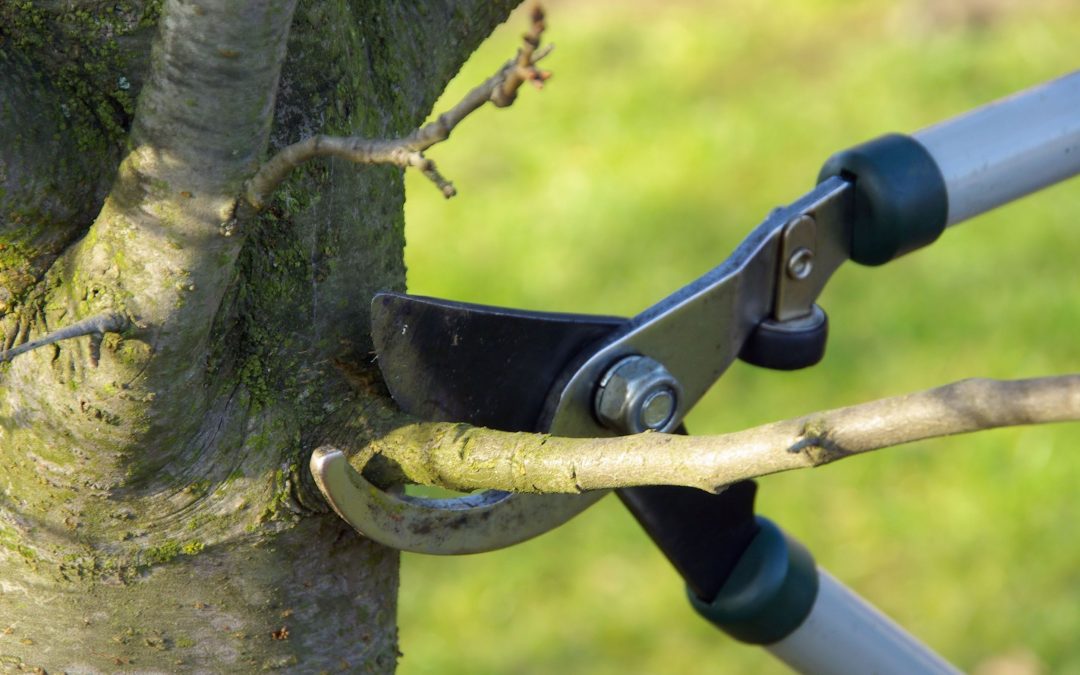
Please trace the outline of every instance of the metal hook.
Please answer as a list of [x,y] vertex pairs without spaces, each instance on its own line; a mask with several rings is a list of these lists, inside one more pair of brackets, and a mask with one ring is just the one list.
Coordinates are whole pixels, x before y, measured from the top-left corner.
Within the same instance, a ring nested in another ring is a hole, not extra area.
[[560,525],[605,495],[606,491],[576,495],[539,495],[489,491],[461,497],[440,499],[424,498],[386,492],[372,484],[350,465],[344,453],[334,447],[324,446],[314,452],[310,461],[310,469],[320,490],[333,509],[360,533],[377,542],[400,550],[437,555],[471,554],[502,548],[534,537]]

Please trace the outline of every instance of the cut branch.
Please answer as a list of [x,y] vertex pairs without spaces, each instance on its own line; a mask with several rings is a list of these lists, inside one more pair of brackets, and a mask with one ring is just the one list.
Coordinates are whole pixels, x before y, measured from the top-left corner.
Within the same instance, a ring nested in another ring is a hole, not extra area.
[[564,493],[645,485],[683,485],[713,491],[736,481],[794,469],[814,467],[857,454],[931,438],[1001,427],[1080,420],[1080,375],[1071,375],[1011,381],[971,379],[916,393],[813,414],[718,436],[686,436],[649,433],[602,439],[559,438],[538,434],[502,432],[451,423],[423,423],[407,425],[372,443],[358,458],[380,454],[398,465],[408,480],[464,491],[488,488],[522,492]]
[[470,114],[488,102],[498,107],[506,107],[512,104],[521,85],[530,81],[539,88],[550,77],[550,73],[538,69],[536,64],[551,52],[551,47],[539,48],[541,36],[545,27],[543,10],[536,6],[531,17],[531,28],[523,37],[523,44],[516,56],[480,85],[471,90],[459,103],[432,122],[405,137],[396,139],[371,139],[360,137],[313,136],[284,148],[262,165],[258,171],[246,184],[245,199],[253,209],[261,210],[270,196],[295,168],[317,157],[336,157],[363,164],[390,164],[404,168],[417,167],[448,198],[457,194],[453,184],[440,174],[433,161],[424,156],[423,152],[434,145],[447,139],[455,127]]
[[105,332],[119,332],[124,330],[131,324],[125,315],[114,313],[109,313],[91,317],[57,330],[42,337],[4,351],[0,351],[0,362],[9,361],[19,355],[63,340],[91,335],[91,347],[90,360],[92,365],[96,366],[98,362],[100,353],[100,345]]

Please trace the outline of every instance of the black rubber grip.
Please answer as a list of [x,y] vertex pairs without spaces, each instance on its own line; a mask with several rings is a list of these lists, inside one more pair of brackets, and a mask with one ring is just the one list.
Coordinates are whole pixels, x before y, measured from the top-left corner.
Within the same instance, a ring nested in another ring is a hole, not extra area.
[[929,152],[916,139],[900,134],[888,134],[833,155],[821,169],[818,182],[837,175],[853,182],[855,187],[855,213],[851,247],[851,259],[863,265],[880,265],[935,241],[945,229],[948,213],[947,189],[942,173]]
[[705,600],[688,591],[688,597],[693,607],[705,618],[734,638],[749,644],[767,645],[779,642],[799,628],[810,614],[817,599],[820,582],[815,562],[811,554],[797,541],[789,537],[768,519],[757,517],[759,531],[742,554],[723,587],[713,599]]

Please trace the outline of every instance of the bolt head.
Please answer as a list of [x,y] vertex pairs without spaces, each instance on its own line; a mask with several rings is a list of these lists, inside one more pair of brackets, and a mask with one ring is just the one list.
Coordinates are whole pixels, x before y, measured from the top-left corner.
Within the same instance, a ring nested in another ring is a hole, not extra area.
[[793,252],[787,263],[786,270],[788,276],[792,279],[798,281],[804,280],[810,276],[813,270],[813,260],[814,256],[813,251],[808,248],[802,247]]
[[607,427],[620,433],[638,433],[649,430],[658,431],[670,431],[676,421],[681,388],[679,383],[659,362],[645,356],[629,356],[618,361],[609,369],[602,379],[594,401],[594,408],[597,418]]

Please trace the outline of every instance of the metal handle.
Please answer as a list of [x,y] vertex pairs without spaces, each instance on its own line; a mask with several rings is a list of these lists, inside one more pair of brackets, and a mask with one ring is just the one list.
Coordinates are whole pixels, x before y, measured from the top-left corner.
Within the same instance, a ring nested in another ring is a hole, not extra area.
[[[957,674],[957,670],[864,600],[815,565],[812,555],[799,543],[766,518],[756,517],[757,531],[728,568],[715,593],[711,587],[703,600],[701,583],[688,584],[688,599],[700,614],[734,639],[761,646],[799,673],[827,675],[856,675]],[[729,546],[738,544],[742,534],[728,522],[718,529],[719,536],[713,537]],[[752,508],[753,490],[744,490],[743,509]],[[731,551],[712,557],[722,564]],[[655,539],[662,547],[670,538]],[[737,497],[729,504],[738,507],[741,501]],[[672,558],[683,574],[687,569]],[[675,544],[676,554],[685,547]],[[709,579],[699,575],[698,582]]]
[[818,568],[818,593],[810,614],[796,630],[780,641],[766,646],[767,650],[798,673],[840,675],[861,675],[868,672],[883,675],[907,675],[912,673],[937,674],[958,674],[958,670],[935,654],[895,623],[823,570]]
[[927,149],[943,175],[948,196],[947,224],[952,225],[1080,173],[1080,70],[940,123],[913,134],[913,138]]

